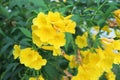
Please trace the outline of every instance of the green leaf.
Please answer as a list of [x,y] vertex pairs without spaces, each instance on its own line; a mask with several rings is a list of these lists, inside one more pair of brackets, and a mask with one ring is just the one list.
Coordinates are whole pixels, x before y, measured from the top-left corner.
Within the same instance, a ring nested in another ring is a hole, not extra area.
[[47,79],[45,80],[61,80],[61,75],[54,65],[52,64],[54,63],[49,64],[51,63],[48,64],[44,67],[42,72],[43,74]]
[[31,33],[28,29],[23,27],[19,27],[19,28],[24,35],[30,38],[31,38]]
[[47,9],[47,5],[45,4],[44,0],[29,0],[29,2],[34,3],[32,4],[43,9]]
[[65,49],[67,50],[69,45],[71,42],[72,40],[73,42],[73,39],[72,34],[68,33],[65,33],[66,37],[65,35],[66,39]]
[[5,34],[0,27],[0,34],[4,36],[5,36]]

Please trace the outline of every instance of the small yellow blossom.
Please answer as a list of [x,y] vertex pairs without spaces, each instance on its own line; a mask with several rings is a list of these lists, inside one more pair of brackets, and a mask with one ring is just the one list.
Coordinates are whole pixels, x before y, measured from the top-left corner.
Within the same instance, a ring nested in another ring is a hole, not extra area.
[[70,68],[77,68],[78,67],[80,63],[76,55],[71,55],[63,54],[63,55],[65,58],[66,59],[70,62],[69,63]]
[[38,77],[30,77],[29,80],[44,80],[44,79],[41,75]]
[[76,23],[71,20],[65,20],[66,24],[65,31],[70,33],[75,34],[75,29]]
[[33,19],[33,23],[35,26],[42,27],[41,25],[46,25],[48,23],[46,17],[48,16],[46,15],[45,14],[40,12],[37,17]]
[[114,30],[115,32],[116,37],[120,38],[120,30],[116,29],[118,30]]
[[36,78],[32,77],[30,77],[29,80],[36,80]]
[[87,42],[87,32],[86,32],[81,36],[77,36],[77,39],[76,37],[75,42],[78,46],[80,48],[86,47],[88,45]]
[[53,47],[55,46],[42,46],[41,48],[45,50],[52,50],[53,52],[53,56],[57,56],[62,54],[61,49],[59,48],[57,49]]
[[14,58],[15,60],[18,56],[20,60],[20,63],[25,65],[26,67],[33,68],[37,70],[41,69],[42,66],[46,65],[47,61],[44,59],[42,59],[42,55],[41,57],[38,52],[33,50],[30,48],[20,49],[20,46],[16,45],[14,47],[13,56],[14,54]]
[[107,80],[116,80],[115,77],[116,77],[114,73],[111,71],[110,71],[106,73],[106,76]]
[[35,43],[38,47],[42,46],[43,42],[41,40],[39,36],[37,36],[33,31],[32,36],[33,43]]
[[44,78],[40,75],[38,78],[38,80],[44,80]]
[[63,33],[56,33],[56,35],[52,37],[54,37],[54,38],[49,40],[49,43],[55,47],[56,49],[60,48],[60,47],[65,45],[66,41],[65,38],[65,34]]
[[49,12],[47,17],[48,21],[51,21],[49,22],[53,23],[62,19],[62,17],[60,13],[58,12]]
[[113,30],[110,30],[109,26],[105,25],[102,29],[102,30],[107,32],[108,34]]
[[14,49],[13,53],[14,59],[18,58],[20,55],[20,46],[18,45],[14,45]]
[[120,26],[120,9],[116,10],[112,13],[114,13],[117,24]]
[[20,55],[21,53],[20,58],[20,63],[25,65],[27,67],[33,68],[37,70],[41,69],[41,67],[45,65],[47,62],[44,58],[43,60],[42,58],[37,51],[35,51],[30,48],[24,48],[26,49],[22,49]]
[[47,42],[48,40],[53,38],[55,34],[55,32],[51,25],[48,25],[44,26],[44,27],[39,29],[34,32],[39,38],[40,36],[41,41],[43,42]]

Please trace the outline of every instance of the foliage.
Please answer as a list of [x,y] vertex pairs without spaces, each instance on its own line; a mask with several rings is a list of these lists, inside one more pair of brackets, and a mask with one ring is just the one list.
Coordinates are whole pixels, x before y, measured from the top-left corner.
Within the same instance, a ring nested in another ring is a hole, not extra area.
[[[81,59],[77,60],[74,60],[76,56],[80,58],[83,58],[84,57],[83,61],[88,58],[86,56],[81,53],[89,50],[93,53],[93,57],[97,52],[96,48],[97,49],[100,49],[99,48],[104,50],[103,46],[103,42],[107,40],[109,43],[109,39],[105,39],[105,40],[101,39],[102,37],[115,39],[114,40],[114,41],[111,41],[109,46],[113,45],[117,48],[118,52],[119,55],[119,46],[115,46],[116,45],[120,44],[120,42],[113,42],[118,40],[120,40],[120,35],[119,31],[120,29],[119,20],[119,16],[115,15],[114,11],[120,8],[120,1],[118,0],[60,0],[56,1],[44,0],[0,0],[0,53],[0,80],[29,80],[30,77],[39,77],[40,74],[46,80],[60,80],[64,78],[63,80],[69,80],[74,76],[75,76],[82,71],[81,67],[78,68],[79,64],[81,66],[82,62]],[[61,55],[54,56],[52,52],[54,51],[50,50],[46,50],[46,48],[40,47],[37,46],[35,42],[33,44],[32,32],[33,19],[37,17],[37,15],[41,12],[47,15],[49,14],[49,11],[54,12],[58,12],[64,17],[69,16],[67,15],[72,15],[71,19],[69,18],[71,20],[76,23],[75,32],[75,34],[67,32],[64,32],[66,43],[64,46],[60,44],[61,54]],[[20,63],[19,59],[15,60],[13,55],[14,47],[15,44],[20,45],[21,49],[21,50],[26,48],[28,47],[33,49],[39,52],[39,53],[42,57],[43,58],[47,60],[47,64],[40,69],[41,70],[35,70],[33,67],[32,69],[25,65]],[[117,62],[117,58],[119,59],[117,56],[113,57],[113,55],[109,57],[107,57],[111,59],[115,58],[116,62],[113,62],[113,68],[109,68],[114,72],[116,76],[115,80],[120,80],[120,67]],[[99,79],[102,80],[107,80],[106,76],[107,70],[103,70],[106,71],[101,75]],[[108,36],[111,32],[112,29],[114,31],[116,36],[114,37]],[[86,41],[85,45],[80,42],[84,41]],[[111,53],[113,53],[108,50],[113,49],[111,47],[107,50]],[[75,80],[79,80],[79,78],[75,78]],[[118,20],[115,20],[117,16]],[[93,31],[97,31],[97,34],[96,32],[94,33]],[[85,33],[88,36],[84,36]],[[90,74],[95,75],[93,71],[93,74],[92,73]],[[73,63],[75,62],[79,62],[80,63]],[[81,40],[77,40],[77,38],[79,39]],[[104,44],[108,46],[108,45],[104,43]],[[83,47],[79,47],[79,45],[81,46]],[[100,68],[101,69],[96,69],[98,70],[102,69]],[[80,55],[79,53],[80,50]],[[40,77],[42,80],[41,76]]]

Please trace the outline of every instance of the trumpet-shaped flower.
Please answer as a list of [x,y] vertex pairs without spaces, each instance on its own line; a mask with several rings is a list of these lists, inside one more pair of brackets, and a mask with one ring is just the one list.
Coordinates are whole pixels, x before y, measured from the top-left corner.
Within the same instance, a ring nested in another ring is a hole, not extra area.
[[87,33],[85,33],[81,36],[77,36],[76,40],[75,38],[75,43],[77,44],[79,48],[82,48],[87,46]]
[[42,55],[41,57],[38,52],[30,48],[20,49],[20,46],[16,45],[15,44],[13,53],[15,60],[18,56],[20,60],[20,63],[25,65],[26,67],[33,68],[37,70],[41,69],[42,66],[46,65],[47,62],[46,59],[42,59]]
[[56,33],[55,37],[54,35],[52,40],[51,38],[49,41],[49,43],[55,47],[57,50],[60,46],[64,46],[66,42],[65,38],[65,34],[63,33]]
[[60,13],[58,12],[56,12],[52,13],[54,12],[49,12],[47,17],[48,21],[51,21],[49,22],[53,23],[62,19],[62,17]]
[[115,77],[116,77],[114,73],[111,71],[110,71],[106,73],[106,76],[107,80],[116,80]]
[[14,49],[13,53],[14,59],[18,58],[20,55],[20,46],[18,45],[14,45]]
[[42,59],[42,58],[37,51],[35,51],[30,48],[25,48],[27,49],[22,49],[21,52],[20,59],[20,63],[25,65],[27,67],[33,68],[37,70],[41,69],[41,67],[45,65],[47,61],[44,59]]

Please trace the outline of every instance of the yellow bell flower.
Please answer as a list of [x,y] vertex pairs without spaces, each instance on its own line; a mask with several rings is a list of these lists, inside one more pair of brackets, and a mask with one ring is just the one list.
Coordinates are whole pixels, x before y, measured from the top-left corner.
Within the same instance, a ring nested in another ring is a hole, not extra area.
[[51,39],[53,39],[54,35],[55,35],[55,31],[52,27],[51,25],[47,25],[39,29],[34,32],[39,38],[40,36],[40,38],[42,42],[46,42]]
[[41,75],[37,78],[38,77],[30,77],[29,80],[44,80],[44,79]]
[[66,26],[65,28],[65,32],[69,32],[70,33],[75,34],[75,29],[76,23],[71,20],[65,20]]
[[115,77],[116,77],[114,73],[110,70],[110,71],[105,74],[105,75],[107,79],[108,80],[116,80]]
[[56,33],[53,37],[53,39],[49,39],[51,40],[47,41],[57,49],[61,47],[62,46],[64,46],[66,42],[65,38],[65,34],[63,33]]
[[20,55],[20,51],[21,53],[20,48],[20,46],[18,45],[14,45],[14,48],[13,53],[14,59],[17,59]]
[[41,57],[38,52],[33,50],[30,48],[24,48],[26,49],[22,49],[20,53],[20,63],[25,65],[27,67],[33,68],[37,70],[41,69],[41,67],[45,65],[47,62],[45,59],[42,59],[42,55]]
[[37,45],[38,47],[42,46],[43,42],[41,40],[39,36],[38,37],[34,31],[32,34],[32,39],[33,43]]
[[35,26],[42,27],[41,25],[45,25],[48,24],[47,17],[48,16],[44,14],[44,13],[40,12],[37,17],[33,19],[33,23]]
[[77,36],[75,40],[75,42],[78,46],[80,48],[86,47],[88,45],[87,42],[87,32],[86,32],[81,36]]
[[36,80],[36,78],[34,77],[30,77],[29,80]]
[[116,10],[112,13],[114,13],[117,24],[120,26],[120,9]]
[[60,13],[58,12],[50,12],[52,11],[48,12],[48,17],[47,15],[48,22],[49,20],[52,24],[53,23],[62,19],[62,17]]
[[38,78],[38,80],[44,80],[44,78],[40,75]]

